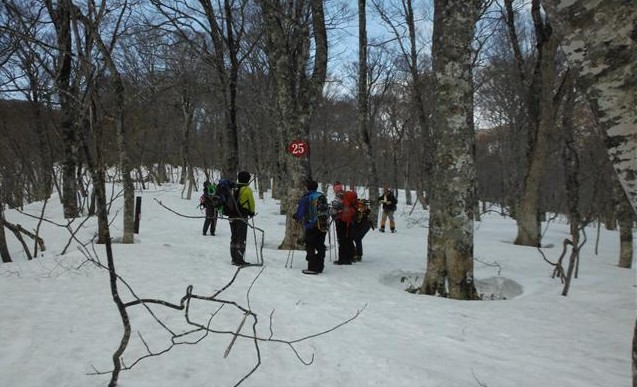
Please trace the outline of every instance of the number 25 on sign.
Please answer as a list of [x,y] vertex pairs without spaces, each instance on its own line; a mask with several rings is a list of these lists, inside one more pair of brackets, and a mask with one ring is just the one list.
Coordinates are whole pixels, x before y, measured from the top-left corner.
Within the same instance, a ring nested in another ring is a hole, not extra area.
[[289,153],[296,157],[301,157],[305,155],[308,151],[309,149],[309,144],[306,142],[302,140],[294,140],[288,145],[287,149],[288,153]]

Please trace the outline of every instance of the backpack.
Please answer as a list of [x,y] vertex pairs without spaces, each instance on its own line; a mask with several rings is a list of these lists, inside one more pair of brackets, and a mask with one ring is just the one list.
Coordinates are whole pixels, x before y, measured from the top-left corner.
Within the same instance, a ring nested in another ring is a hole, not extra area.
[[213,206],[219,210],[224,215],[231,217],[236,217],[240,215],[238,207],[238,188],[235,182],[228,179],[220,179],[216,187],[215,193],[212,197]]
[[353,222],[356,218],[358,204],[358,200],[356,192],[352,191],[345,191],[342,198],[343,209],[338,216],[339,220],[349,224]]
[[200,201],[200,207],[206,207],[210,204],[214,204],[212,200],[214,197],[216,189],[216,186],[213,184],[211,184],[206,187],[203,188],[203,192],[199,199]]
[[371,209],[369,205],[369,200],[358,199],[357,208],[357,212],[356,223],[360,223],[367,219],[370,213],[371,213]]
[[329,226],[330,207],[328,203],[327,199],[325,195],[319,192],[313,192],[309,197],[309,208],[306,215],[306,223],[315,224],[319,231],[324,233],[328,232]]

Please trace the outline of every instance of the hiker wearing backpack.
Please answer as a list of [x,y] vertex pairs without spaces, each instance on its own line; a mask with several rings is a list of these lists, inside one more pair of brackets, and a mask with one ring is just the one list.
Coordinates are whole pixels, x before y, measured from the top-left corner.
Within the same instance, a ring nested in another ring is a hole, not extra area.
[[353,222],[351,234],[355,246],[355,250],[353,258],[353,262],[359,262],[362,260],[363,252],[363,246],[362,241],[364,237],[369,230],[374,228],[374,226],[369,218],[371,211],[369,205],[370,201],[368,200],[359,199],[358,202],[356,218],[354,222]]
[[305,274],[318,274],[323,272],[326,248],[325,243],[325,239],[328,228],[328,218],[329,208],[326,197],[323,193],[317,191],[318,187],[318,183],[313,180],[309,180],[306,185],[307,192],[302,196],[300,200],[293,218],[298,222],[303,222],[304,226],[304,235],[306,255],[306,260],[308,263],[307,270],[301,271]]
[[233,192],[232,197],[236,204],[236,208],[226,214],[229,218],[231,233],[231,239],[230,248],[232,264],[236,266],[250,265],[244,259],[245,255],[248,224],[248,218],[255,216],[255,202],[252,190],[249,186],[251,175],[246,171],[242,171],[238,173],[238,183]]
[[357,198],[356,192],[352,191],[345,191],[341,183],[337,182],[333,184],[333,188],[336,198],[332,203],[332,215],[336,226],[336,230],[338,246],[338,259],[333,263],[337,265],[351,265],[353,260],[355,249],[352,237],[352,230],[351,228],[356,216]]
[[215,193],[215,185],[210,183],[208,180],[203,183],[203,193],[200,199],[200,206],[204,208],[206,216],[203,226],[203,235],[205,236],[210,229],[210,235],[214,236],[215,235],[217,220],[217,210],[213,202],[213,198]]
[[379,197],[378,202],[382,203],[382,209],[381,224],[379,230],[381,232],[385,232],[385,224],[388,217],[389,219],[390,230],[393,234],[395,231],[395,226],[394,213],[397,208],[397,200],[394,194],[389,188],[385,187],[383,196]]

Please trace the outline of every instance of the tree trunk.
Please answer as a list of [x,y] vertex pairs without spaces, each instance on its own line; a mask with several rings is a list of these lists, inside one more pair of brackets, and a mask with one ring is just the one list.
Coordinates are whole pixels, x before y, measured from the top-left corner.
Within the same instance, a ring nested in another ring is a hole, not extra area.
[[[635,92],[637,88],[637,62],[635,58],[637,54],[637,39],[635,39],[635,26],[637,22],[637,8],[632,1],[560,0],[543,0],[547,13],[554,21],[557,32],[563,36],[562,47],[568,59],[579,66],[581,70],[578,82],[587,92],[589,100],[599,112],[597,116],[602,127],[606,130],[608,151],[615,169],[634,211],[637,211],[637,153],[635,149],[637,142]],[[637,320],[636,322],[633,340],[632,366],[633,386],[637,387]]]
[[60,106],[61,116],[61,132],[63,145],[64,157],[62,164],[62,203],[65,218],[76,218],[79,213],[76,193],[77,189],[76,170],[78,162],[77,155],[78,151],[77,128],[77,108],[75,90],[72,80],[73,65],[72,61],[73,55],[71,29],[71,13],[72,5],[69,0],[58,1],[55,9],[53,3],[46,2],[48,12],[55,26],[57,45],[59,55],[56,59],[55,71],[57,75],[55,79]]
[[182,172],[180,178],[180,184],[185,184],[186,180],[190,180],[190,185],[185,199],[190,201],[192,189],[190,188],[193,183],[193,179],[190,178],[193,173],[190,158],[190,136],[194,114],[194,105],[191,100],[188,90],[182,90],[181,104],[183,123],[183,131],[181,147],[182,165]]
[[[324,16],[323,0],[298,1],[294,3],[276,3],[265,0],[259,0],[265,22],[267,51],[276,91],[277,120],[281,131],[278,135],[283,146],[293,139],[309,140],[309,123],[313,108],[322,93],[327,71],[327,35]],[[286,215],[286,230],[284,239],[280,245],[279,249],[293,249],[299,247],[297,242],[300,231],[292,217],[299,199],[304,192],[305,183],[312,175],[309,155],[298,158],[284,153],[279,161],[280,169],[276,172],[285,179],[287,189],[283,191],[286,196],[281,198],[281,206]],[[311,48],[313,48],[313,68],[310,76],[308,67],[311,62]],[[311,12],[311,25],[307,24],[307,16]],[[276,187],[281,181],[275,181]]]
[[636,319],[635,326],[635,327],[633,335],[632,356],[632,367],[633,383],[633,387],[637,387],[637,321]]
[[518,245],[539,247],[541,242],[541,225],[538,219],[538,211],[539,191],[545,163],[549,155],[549,136],[555,125],[555,111],[553,94],[555,75],[555,57],[558,45],[558,41],[548,21],[541,18],[539,0],[532,0],[532,10],[536,33],[536,42],[538,56],[533,80],[529,92],[529,117],[533,121],[529,158],[529,162],[525,177],[523,191],[516,217],[518,232],[514,243]]
[[134,186],[131,174],[132,168],[128,151],[124,118],[124,86],[119,74],[115,75],[116,81],[116,88],[115,93],[117,114],[116,123],[119,152],[120,168],[122,176],[122,181],[124,188],[123,230],[122,243],[134,243]]
[[6,240],[5,230],[4,221],[5,223],[4,214],[4,203],[0,202],[0,256],[3,263],[7,263],[12,262],[11,256],[9,252]]
[[[376,163],[373,153],[372,136],[369,125],[369,98],[368,75],[367,50],[366,9],[366,0],[358,0],[359,22],[359,58],[358,81],[358,131],[359,141],[365,161],[366,172],[368,176],[368,199],[375,200],[379,195],[379,181]],[[372,206],[373,210],[370,214],[370,219],[378,219],[378,213],[377,206]]]
[[473,277],[473,217],[475,198],[475,172],[474,153],[475,137],[472,127],[473,113],[471,109],[472,74],[471,63],[471,44],[482,1],[473,0],[435,0],[433,44],[434,95],[434,157],[433,178],[430,185],[431,197],[428,244],[427,269],[421,293],[445,296],[456,299],[479,299]]
[[424,156],[424,175],[426,178],[423,183],[425,192],[429,192],[429,179],[431,175],[433,167],[433,146],[431,130],[431,121],[429,117],[429,112],[426,108],[425,97],[426,90],[423,81],[423,77],[419,70],[417,48],[416,42],[417,38],[416,34],[414,13],[412,4],[412,0],[405,0],[403,3],[409,35],[410,47],[408,62],[409,68],[412,78],[412,102],[415,106],[420,127],[423,138]]
[[607,137],[606,144],[612,162],[633,209],[637,209],[637,153],[634,149],[637,145],[637,108],[635,102],[635,91],[637,87],[637,60],[637,40],[635,36],[637,21],[637,8],[632,1],[612,0],[607,1],[585,0],[544,0],[543,4],[558,33],[562,36],[562,47],[568,59],[580,68],[578,83],[586,91],[588,99],[598,112],[597,117],[602,128],[606,130]]
[[619,228],[620,234],[620,248],[619,267],[629,269],[632,267],[633,255],[633,224],[635,220],[635,217],[630,204],[624,192],[622,191],[617,213],[618,213]]

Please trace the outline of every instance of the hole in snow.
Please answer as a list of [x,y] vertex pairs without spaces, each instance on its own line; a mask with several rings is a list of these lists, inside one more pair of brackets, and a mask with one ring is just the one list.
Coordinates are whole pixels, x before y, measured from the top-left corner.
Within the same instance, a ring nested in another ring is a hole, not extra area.
[[[476,290],[483,300],[509,300],[519,296],[523,293],[523,289],[521,285],[510,279],[501,276],[476,280]],[[388,286],[401,290],[413,293],[417,292],[423,282],[424,274],[420,273],[397,270],[387,274],[380,278],[380,282]]]

